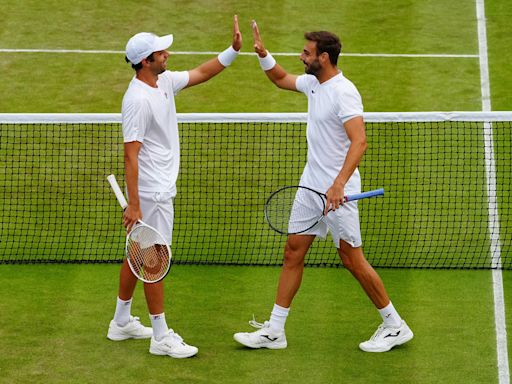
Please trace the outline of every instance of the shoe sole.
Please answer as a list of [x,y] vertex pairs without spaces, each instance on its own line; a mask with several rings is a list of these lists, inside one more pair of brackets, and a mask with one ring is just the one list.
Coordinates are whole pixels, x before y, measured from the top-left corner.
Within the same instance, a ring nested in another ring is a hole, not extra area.
[[238,338],[236,334],[234,336],[234,340],[243,345],[246,347],[253,349],[259,349],[264,348],[276,350],[279,349],[283,349],[287,348],[287,344],[264,344],[252,345],[248,343],[247,343],[242,339]]
[[109,340],[116,341],[122,341],[130,339],[147,339],[152,337],[152,334],[147,336],[135,336],[120,334],[116,334],[109,332],[108,331],[107,337]]
[[109,328],[107,333],[107,337],[109,340],[116,341],[122,341],[130,339],[145,339],[150,338],[153,336],[152,331],[150,335],[144,336],[145,335],[137,336],[128,335],[125,333],[121,332],[117,330],[115,326],[112,325],[114,321],[112,320],[109,325]]
[[148,336],[135,336],[137,337],[131,336],[115,336],[107,335],[107,338],[112,341],[122,341],[130,339],[149,339],[153,336],[152,335]]
[[382,349],[376,350],[366,349],[360,345],[361,346],[359,346],[362,351],[369,352],[378,353],[383,352],[387,352],[389,351],[396,346],[398,346],[406,343],[412,339],[413,339],[414,335],[411,330],[411,332],[399,340],[396,341],[396,343],[390,346],[386,349]]
[[198,351],[192,352],[194,353],[180,354],[172,354],[158,351],[152,350],[150,348],[149,352],[154,355],[163,356],[169,356],[173,358],[188,358],[194,356],[198,353]]

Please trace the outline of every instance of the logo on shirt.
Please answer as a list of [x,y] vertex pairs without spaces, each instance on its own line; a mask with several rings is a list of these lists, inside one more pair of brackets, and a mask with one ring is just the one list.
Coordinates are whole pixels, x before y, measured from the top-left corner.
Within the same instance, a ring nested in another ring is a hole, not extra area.
[[165,98],[168,99],[168,95],[167,92],[164,92]]

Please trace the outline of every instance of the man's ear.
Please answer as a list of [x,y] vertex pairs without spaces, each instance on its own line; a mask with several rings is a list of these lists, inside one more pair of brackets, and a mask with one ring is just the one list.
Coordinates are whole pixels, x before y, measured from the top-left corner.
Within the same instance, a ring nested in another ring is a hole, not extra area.
[[149,60],[148,62],[147,58],[144,58],[141,62],[143,66],[145,66],[149,64]]
[[329,63],[330,61],[329,54],[327,52],[323,52],[318,56],[320,61],[322,65],[325,65]]

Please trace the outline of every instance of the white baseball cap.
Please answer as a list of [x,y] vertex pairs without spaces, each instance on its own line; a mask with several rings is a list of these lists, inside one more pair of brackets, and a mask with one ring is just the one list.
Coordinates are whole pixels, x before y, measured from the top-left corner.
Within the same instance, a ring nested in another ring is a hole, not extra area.
[[126,46],[126,56],[130,62],[135,65],[140,63],[141,61],[149,56],[154,52],[164,50],[171,46],[173,41],[173,35],[171,34],[160,37],[152,33],[142,32],[131,37]]

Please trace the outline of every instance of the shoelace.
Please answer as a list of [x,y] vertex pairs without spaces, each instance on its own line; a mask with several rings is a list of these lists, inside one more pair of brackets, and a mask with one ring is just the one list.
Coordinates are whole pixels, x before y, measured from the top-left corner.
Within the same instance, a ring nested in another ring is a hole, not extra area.
[[370,339],[372,341],[373,341],[383,332],[385,327],[383,322],[378,328],[375,333],[374,333]]
[[178,334],[173,331],[173,329],[169,329],[168,333],[168,337],[169,336],[180,342],[183,342],[183,338]]
[[249,324],[254,328],[259,329],[266,328],[269,326],[269,322],[267,321],[260,323],[255,320],[255,317],[253,313],[253,319],[249,321]]

